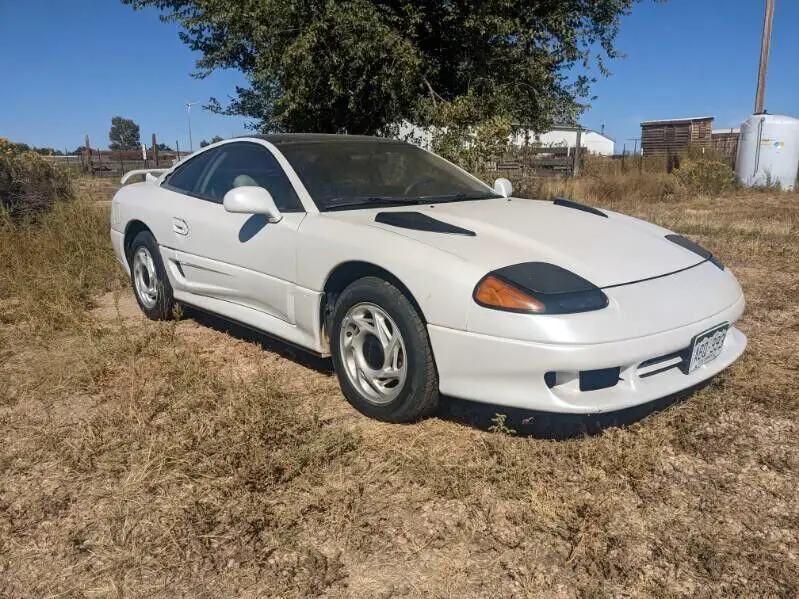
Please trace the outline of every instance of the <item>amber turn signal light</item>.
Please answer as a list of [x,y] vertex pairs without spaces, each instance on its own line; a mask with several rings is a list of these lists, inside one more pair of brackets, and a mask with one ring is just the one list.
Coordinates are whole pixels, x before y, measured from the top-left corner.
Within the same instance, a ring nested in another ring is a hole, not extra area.
[[482,279],[475,290],[474,299],[480,304],[487,307],[516,311],[534,312],[538,313],[545,312],[545,307],[543,303],[525,292],[493,275],[488,275]]

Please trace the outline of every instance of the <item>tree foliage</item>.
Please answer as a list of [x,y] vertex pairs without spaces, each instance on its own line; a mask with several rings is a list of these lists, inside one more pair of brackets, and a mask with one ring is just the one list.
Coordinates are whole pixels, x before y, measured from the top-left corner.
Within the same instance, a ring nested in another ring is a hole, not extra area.
[[641,0],[307,0],[241,0],[232,3],[215,0],[121,0],[135,8],[156,7],[164,20],[180,23],[182,41],[199,54],[197,75],[201,77],[220,67],[242,70],[250,86],[237,88],[227,105],[212,98],[210,107],[218,112],[251,117],[261,130],[315,131],[373,133],[404,119],[427,125],[441,119],[442,105],[470,103],[470,116],[477,122],[500,115],[543,129],[553,121],[574,121],[583,109],[593,79],[576,73],[596,60],[605,73],[605,59],[617,57],[614,45],[620,18]]
[[203,139],[200,143],[200,147],[202,148],[212,144],[223,140],[222,136],[216,135],[212,137],[210,141]]
[[21,154],[27,152],[33,152],[40,155],[47,156],[60,156],[64,155],[64,151],[55,149],[51,147],[37,147],[21,142],[16,142],[0,137],[0,157],[4,156]]
[[109,133],[109,138],[110,142],[109,147],[112,150],[134,150],[140,148],[141,144],[140,139],[140,127],[133,120],[124,118],[120,116],[114,116],[111,121],[111,127]]

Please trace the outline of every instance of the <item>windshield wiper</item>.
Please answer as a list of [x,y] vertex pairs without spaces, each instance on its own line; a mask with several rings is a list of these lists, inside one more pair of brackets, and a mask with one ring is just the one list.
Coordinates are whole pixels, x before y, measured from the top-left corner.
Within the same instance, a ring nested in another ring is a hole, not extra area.
[[372,205],[411,205],[420,203],[418,198],[397,197],[385,196],[354,196],[350,197],[343,197],[330,199],[325,204],[324,210],[335,210],[356,207],[366,207]]
[[473,193],[469,194],[462,192],[452,194],[432,195],[416,197],[386,196],[353,196],[332,198],[325,203],[323,211],[330,211],[358,207],[365,207],[379,205],[395,206],[404,205],[415,205],[429,203],[438,203],[502,198],[502,196],[490,193]]
[[418,198],[418,202],[434,202],[438,203],[490,199],[498,199],[502,197],[496,194],[488,193],[478,193],[468,194],[461,192],[461,193],[425,196]]

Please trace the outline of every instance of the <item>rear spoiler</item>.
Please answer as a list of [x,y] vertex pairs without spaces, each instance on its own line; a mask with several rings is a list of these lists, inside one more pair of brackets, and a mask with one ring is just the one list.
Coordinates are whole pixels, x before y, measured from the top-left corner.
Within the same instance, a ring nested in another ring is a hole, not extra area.
[[162,174],[170,170],[169,168],[154,168],[150,169],[139,169],[130,171],[124,174],[124,175],[121,179],[121,184],[123,185],[132,177],[138,175],[145,175],[145,181],[150,182],[155,181],[158,175]]

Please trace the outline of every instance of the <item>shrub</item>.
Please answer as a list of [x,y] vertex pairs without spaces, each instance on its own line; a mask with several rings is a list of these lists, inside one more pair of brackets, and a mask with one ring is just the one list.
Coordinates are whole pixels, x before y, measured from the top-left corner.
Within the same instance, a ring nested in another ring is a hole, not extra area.
[[40,155],[33,152],[25,152],[18,154],[11,152],[1,152],[0,157],[0,202],[7,217],[14,221],[29,220],[37,220],[45,213],[51,210],[55,202],[72,199],[73,195],[69,172],[44,160]]
[[688,189],[694,192],[714,196],[733,190],[737,186],[735,174],[728,164],[719,161],[709,160],[698,160],[683,163],[680,168],[674,171],[674,176]]
[[429,105],[423,119],[430,128],[432,136],[431,143],[433,151],[479,177],[485,176],[491,165],[509,150],[510,119],[500,114],[485,119],[478,97],[468,96],[445,102]]
[[508,137],[510,133],[510,127],[509,122],[501,117],[497,117],[474,125],[441,127],[433,137],[433,151],[439,154],[479,177],[486,175],[489,165],[496,162],[507,150],[509,146]]

